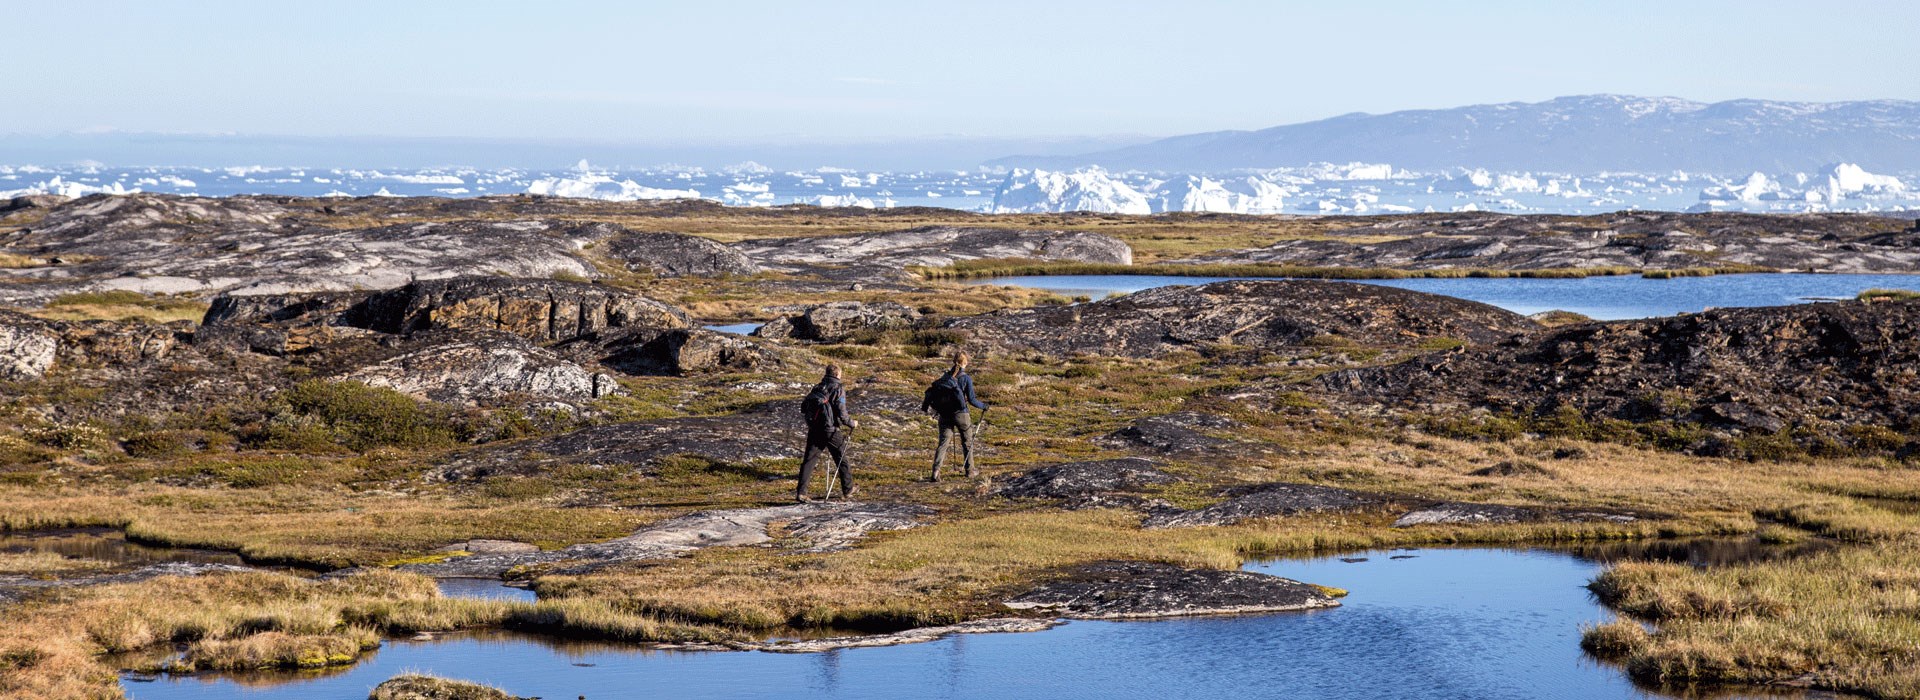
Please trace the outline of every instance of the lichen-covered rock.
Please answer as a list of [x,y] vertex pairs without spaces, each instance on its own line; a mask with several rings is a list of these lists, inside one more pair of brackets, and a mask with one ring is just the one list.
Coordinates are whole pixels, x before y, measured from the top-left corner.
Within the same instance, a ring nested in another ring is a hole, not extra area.
[[606,396],[619,386],[609,377],[595,374],[546,350],[534,346],[518,336],[502,333],[465,333],[434,336],[423,347],[350,372],[340,378],[392,389],[417,398],[464,406],[493,405],[513,397],[582,402]]
[[352,324],[396,335],[428,330],[496,330],[515,334],[536,342],[564,341],[613,329],[636,327],[659,328],[689,328],[692,324],[684,312],[676,307],[624,290],[587,283],[490,277],[465,277],[420,281],[370,297],[352,314]]
[[1042,231],[988,228],[933,226],[900,231],[801,238],[782,238],[745,241],[735,245],[764,268],[789,272],[820,272],[831,269],[856,270],[864,278],[902,277],[910,266],[945,267],[962,260],[1015,258],[1120,264],[1132,264],[1132,249],[1119,239],[1095,233],[1068,231]]
[[1086,304],[1040,307],[955,319],[948,326],[967,334],[974,344],[1059,355],[1073,352],[1148,358],[1195,346],[1226,345],[1275,350],[1312,344],[1409,347],[1437,339],[1489,344],[1539,327],[1520,315],[1478,302],[1375,285],[1311,280],[1258,281],[1238,280],[1195,286],[1171,286]]
[[54,364],[59,346],[59,338],[40,320],[16,312],[0,311],[0,380],[9,381],[35,380],[41,378]]
[[645,271],[662,277],[752,275],[760,272],[760,268],[737,249],[714,240],[680,233],[623,231],[610,236],[603,244],[606,254],[621,263],[630,271]]
[[1280,577],[1243,571],[1188,569],[1162,563],[1103,561],[1074,568],[1062,576],[1005,601],[1007,607],[1081,619],[1113,619],[1265,613],[1335,607],[1340,603],[1322,587]]
[[794,430],[784,427],[776,411],[770,408],[730,416],[679,418],[605,424],[523,442],[487,446],[461,453],[431,472],[434,478],[450,481],[469,481],[504,475],[535,475],[562,465],[649,472],[662,461],[675,456],[688,456],[722,464],[745,465],[755,461],[799,457],[800,440]]
[[1627,513],[1596,510],[1557,509],[1484,503],[1444,502],[1429,505],[1407,512],[1393,523],[1393,527],[1409,527],[1421,525],[1473,525],[1548,522],[1596,522],[1627,523],[1641,520],[1640,516]]
[[1391,501],[1385,497],[1333,487],[1308,484],[1272,483],[1228,489],[1226,500],[1197,510],[1157,513],[1148,516],[1142,525],[1148,528],[1169,528],[1228,525],[1256,518],[1292,516],[1309,513],[1356,510],[1381,507]]
[[1174,483],[1179,479],[1156,468],[1152,461],[1140,458],[1122,458],[1118,459],[1064,463],[1037,468],[1010,479],[995,491],[996,495],[1011,498],[1042,498],[1069,499],[1124,492],[1136,492],[1152,486]]
[[867,303],[847,301],[805,307],[797,313],[785,316],[763,325],[754,331],[753,336],[827,342],[842,342],[862,332],[892,330],[912,327],[921,317],[919,311],[901,304],[890,302]]

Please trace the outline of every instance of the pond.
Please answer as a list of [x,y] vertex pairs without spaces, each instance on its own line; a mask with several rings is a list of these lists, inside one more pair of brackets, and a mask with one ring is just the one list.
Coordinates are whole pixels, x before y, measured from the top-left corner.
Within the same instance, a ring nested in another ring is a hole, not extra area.
[[151,564],[170,562],[239,565],[244,563],[240,555],[227,551],[147,545],[129,541],[121,530],[108,528],[79,528],[39,531],[19,531],[0,534],[0,552],[22,553],[31,552],[48,552],[72,559],[88,559],[107,562],[129,569]]
[[[1099,700],[1264,697],[1361,698],[1659,698],[1633,686],[1618,669],[1586,657],[1577,646],[1581,625],[1611,618],[1583,586],[1604,566],[1593,558],[1550,549],[1429,548],[1373,551],[1248,564],[1247,569],[1351,590],[1342,607],[1305,613],[1132,622],[1075,621],[1042,633],[956,636],[922,644],[810,654],[735,652],[673,652],[490,632],[451,635],[428,641],[394,640],[353,667],[323,674],[267,673],[161,677],[128,676],[124,687],[135,700],[224,699],[289,700],[363,698],[374,685],[401,672],[423,672],[495,685],[517,695],[550,698],[670,697],[675,698],[1086,698]],[[1654,558],[1694,560],[1693,552],[1717,547],[1668,547],[1645,552]],[[1634,546],[1607,548],[1608,558],[1634,558]],[[1802,697],[1786,694],[1739,697]]]
[[[1482,302],[1526,315],[1551,310],[1573,311],[1601,320],[1668,316],[1714,308],[1783,305],[1823,299],[1852,299],[1861,291],[1877,288],[1920,290],[1920,276],[1855,274],[1736,274],[1666,279],[1644,279],[1637,275],[1594,277],[1575,279],[1504,278],[1432,278],[1353,281],[1445,295]],[[1137,275],[1060,275],[1009,277],[975,281],[969,284],[1007,285],[1040,289],[1068,296],[1084,296],[1095,299],[1169,285],[1193,285],[1238,278]]]

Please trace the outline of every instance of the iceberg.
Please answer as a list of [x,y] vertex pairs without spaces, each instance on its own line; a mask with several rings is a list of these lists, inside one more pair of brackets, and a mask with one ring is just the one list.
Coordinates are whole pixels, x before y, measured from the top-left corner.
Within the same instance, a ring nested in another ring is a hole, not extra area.
[[1105,170],[1096,167],[1067,172],[1020,169],[1011,171],[995,192],[989,211],[993,213],[1041,213],[1079,211],[1128,214],[1152,214],[1152,207],[1146,195],[1108,174]]
[[613,177],[605,174],[582,172],[577,177],[552,177],[533,180],[525,190],[526,194],[617,201],[661,200],[670,199],[698,199],[702,195],[695,189],[665,189],[643,186],[630,179],[616,181]]

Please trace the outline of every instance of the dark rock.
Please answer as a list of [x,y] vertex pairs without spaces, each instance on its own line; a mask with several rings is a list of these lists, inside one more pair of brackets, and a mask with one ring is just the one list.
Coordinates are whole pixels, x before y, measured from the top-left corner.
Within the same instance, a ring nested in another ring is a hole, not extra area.
[[833,302],[804,308],[798,313],[776,319],[755,330],[753,336],[828,342],[842,342],[862,332],[900,329],[912,327],[921,317],[918,310],[896,303]]
[[[1844,302],[1717,310],[1683,316],[1567,326],[1498,346],[1460,349],[1427,355],[1392,365],[1332,372],[1313,382],[1326,391],[1423,411],[1434,405],[1466,404],[1503,412],[1548,414],[1571,409],[1591,418],[1694,422],[1728,434],[1772,434],[1796,427],[1850,441],[1849,426],[1874,426],[1912,433],[1920,419],[1920,301]],[[1888,446],[1861,443],[1859,450],[1885,450]]]
[[1477,302],[1374,285],[1307,280],[1279,281],[1226,281],[1192,287],[1164,287],[1094,303],[1033,308],[957,319],[948,325],[967,334],[975,344],[1060,355],[1079,352],[1140,357],[1155,356],[1185,348],[1209,345],[1229,345],[1271,350],[1314,344],[1332,346],[1355,344],[1377,347],[1409,347],[1438,338],[1475,343],[1493,343],[1539,327],[1520,315]]
[[1482,503],[1444,502],[1426,506],[1407,512],[1394,522],[1393,527],[1408,527],[1422,525],[1471,525],[1552,522],[1599,522],[1626,523],[1638,521],[1641,517],[1632,514],[1591,510],[1564,510],[1536,507]]
[[1126,426],[1105,436],[1103,441],[1114,446],[1141,449],[1163,454],[1193,454],[1216,453],[1236,448],[1249,450],[1252,446],[1233,440],[1213,436],[1206,433],[1244,430],[1247,426],[1232,419],[1210,414],[1187,411],[1138,419]]
[[636,327],[675,329],[692,327],[687,315],[676,307],[620,289],[586,283],[489,277],[464,277],[416,282],[370,297],[350,315],[350,324],[383,332],[399,334],[444,329],[497,330],[512,333],[537,342],[564,341],[613,329]]
[[774,355],[745,339],[704,329],[674,329],[636,328],[584,337],[559,349],[564,353],[577,356],[585,352],[596,355],[599,363],[626,374],[640,376],[672,376],[718,371],[749,371],[770,367],[778,362]]
[[1248,572],[1188,569],[1161,563],[1109,561],[1088,564],[1071,570],[1066,575],[1005,601],[1009,608],[1042,612],[1077,619],[1110,619],[1264,613],[1334,607],[1340,603],[1320,587],[1280,577]]
[[61,195],[24,195],[10,198],[0,203],[0,213],[10,213],[21,210],[30,209],[52,209],[66,202],[70,199]]
[[734,248],[710,239],[679,233],[623,231],[610,236],[603,244],[607,255],[620,262],[630,271],[646,271],[662,277],[752,275],[760,272],[760,267]]
[[1063,499],[1142,490],[1151,486],[1174,483],[1180,480],[1155,468],[1153,462],[1139,458],[1118,459],[1065,463],[1037,468],[1009,480],[996,491],[995,495],[1011,498],[1052,498]]
[[470,481],[505,475],[528,475],[542,473],[560,465],[582,465],[602,469],[650,471],[662,461],[675,456],[697,457],[714,463],[742,467],[757,461],[799,457],[800,440],[793,431],[782,429],[763,411],[733,416],[681,418],[599,425],[530,441],[481,447],[459,454],[430,473],[434,478],[449,481]]
[[1308,484],[1272,483],[1228,489],[1226,500],[1200,509],[1151,515],[1143,521],[1143,528],[1170,528],[1227,525],[1257,518],[1290,516],[1309,513],[1356,510],[1380,507],[1391,502],[1387,497],[1332,487]]

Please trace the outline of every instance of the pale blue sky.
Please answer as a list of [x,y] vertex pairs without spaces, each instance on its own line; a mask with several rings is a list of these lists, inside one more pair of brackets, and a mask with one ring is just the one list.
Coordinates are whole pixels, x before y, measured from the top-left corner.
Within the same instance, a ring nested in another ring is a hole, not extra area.
[[37,134],[101,129],[259,134],[554,138],[641,142],[876,141],[938,136],[1001,137],[1174,133],[1267,127],[1357,111],[1377,112],[1605,92],[1715,100],[1745,97],[1799,100],[1920,99],[1920,3],[1851,1],[1363,2],[1294,3],[1245,1],[813,2],[106,2],[50,0],[8,3],[0,133]]

